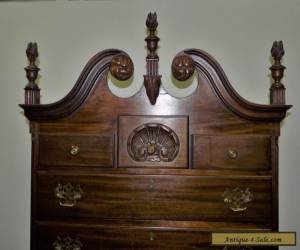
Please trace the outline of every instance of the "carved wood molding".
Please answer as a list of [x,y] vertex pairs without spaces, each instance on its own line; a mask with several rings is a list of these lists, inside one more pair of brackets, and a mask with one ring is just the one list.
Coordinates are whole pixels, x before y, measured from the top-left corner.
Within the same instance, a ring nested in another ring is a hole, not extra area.
[[242,97],[234,90],[221,66],[219,64],[212,56],[202,50],[196,49],[187,49],[182,52],[191,56],[194,61],[195,67],[197,71],[205,75],[209,81],[214,91],[218,97],[224,104],[231,111],[239,116],[249,120],[262,121],[279,121],[283,120],[286,114],[287,110],[293,106],[291,105],[273,105],[259,104],[253,103],[248,101]]
[[[203,74],[208,80],[211,87],[217,96],[228,109],[237,115],[247,120],[260,121],[281,121],[285,116],[288,109],[292,107],[291,105],[285,105],[285,88],[280,81],[283,76],[283,72],[285,68],[281,63],[281,59],[284,53],[282,42],[275,42],[272,49],[272,55],[275,61],[274,65],[271,68],[274,83],[271,88],[271,105],[255,104],[244,99],[234,90],[221,67],[215,59],[204,51],[195,49],[187,49],[177,55],[174,59],[172,65],[172,71],[176,79],[180,80],[186,80],[193,75],[195,69],[198,74]],[[32,121],[42,121],[59,119],[68,116],[82,105],[91,93],[100,78],[105,79],[109,69],[112,75],[120,80],[125,80],[131,77],[134,69],[132,61],[128,55],[122,51],[115,49],[105,50],[95,55],[86,65],[72,90],[62,99],[55,103],[44,105],[39,104],[39,90],[34,82],[37,76],[38,68],[34,64],[37,54],[37,47],[33,43],[28,49],[28,56],[30,64],[27,68],[31,89],[25,89],[25,104],[20,105],[24,110],[25,116]],[[158,74],[158,64],[159,58],[156,52],[159,39],[156,35],[157,21],[157,17],[156,13],[149,13],[146,23],[149,33],[145,40],[147,41],[148,54],[146,58],[147,66],[147,71],[144,77],[144,84],[146,92],[151,104],[154,105],[158,97],[161,83],[161,75]],[[29,94],[34,92],[34,95]]]
[[100,78],[103,74],[107,74],[113,58],[118,55],[127,55],[126,53],[120,50],[114,49],[108,49],[110,50],[105,50],[93,56],[84,68],[77,81],[75,85],[72,89],[64,98],[57,102],[50,104],[31,105],[25,104],[18,105],[23,108],[25,115],[29,120],[36,121],[42,121],[59,119],[67,116],[79,108],[89,95]]

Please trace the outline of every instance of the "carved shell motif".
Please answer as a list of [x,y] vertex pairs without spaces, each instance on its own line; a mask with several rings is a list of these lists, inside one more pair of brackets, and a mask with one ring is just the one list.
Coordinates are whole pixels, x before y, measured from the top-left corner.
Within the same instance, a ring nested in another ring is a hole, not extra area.
[[130,135],[128,139],[127,146],[128,152],[132,159],[136,161],[143,161],[158,162],[162,161],[165,162],[169,162],[174,160],[178,153],[180,144],[178,137],[173,130],[166,126],[158,123],[147,123],[135,129]]

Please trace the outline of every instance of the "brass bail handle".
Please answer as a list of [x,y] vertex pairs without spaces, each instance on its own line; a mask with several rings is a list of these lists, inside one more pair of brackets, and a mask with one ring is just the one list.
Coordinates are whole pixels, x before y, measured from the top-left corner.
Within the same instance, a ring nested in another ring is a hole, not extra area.
[[73,207],[76,205],[77,201],[81,199],[83,195],[83,191],[80,186],[81,185],[75,185],[75,186],[70,183],[68,183],[64,185],[60,184],[58,184],[54,191],[55,196],[59,201],[59,205],[63,207]]
[[68,236],[64,238],[62,238],[59,236],[57,236],[57,239],[53,242],[52,247],[53,245],[53,250],[81,250],[83,246],[83,245],[79,239],[80,238],[75,238],[75,239]]
[[253,194],[251,193],[249,188],[244,189],[237,187],[235,188],[227,188],[223,194],[223,200],[225,204],[227,204],[228,207],[231,211],[236,212],[242,212],[248,209],[247,204],[251,202],[253,199]]

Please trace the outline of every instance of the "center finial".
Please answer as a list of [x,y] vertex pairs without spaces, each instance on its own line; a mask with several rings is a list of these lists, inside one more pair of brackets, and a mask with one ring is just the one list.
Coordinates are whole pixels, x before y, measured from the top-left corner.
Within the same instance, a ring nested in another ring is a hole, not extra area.
[[145,38],[146,43],[147,41],[148,54],[146,58],[147,66],[146,76],[145,74],[144,77],[144,85],[146,89],[146,92],[151,104],[154,105],[159,94],[159,91],[161,83],[161,75],[158,74],[158,64],[159,58],[156,52],[158,46],[158,42],[160,39],[155,34],[158,24],[157,19],[157,15],[156,13],[152,13],[150,12],[147,17],[146,24],[147,27],[149,31],[149,35]]

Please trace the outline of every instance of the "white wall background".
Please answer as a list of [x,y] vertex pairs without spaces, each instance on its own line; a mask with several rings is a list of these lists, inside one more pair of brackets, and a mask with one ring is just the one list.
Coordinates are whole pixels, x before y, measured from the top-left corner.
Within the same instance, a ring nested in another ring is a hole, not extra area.
[[[135,64],[135,78],[131,88],[120,91],[125,95],[136,90],[141,86],[144,69],[146,52],[144,46],[146,14],[150,11],[158,11],[160,46],[160,69],[165,87],[176,92],[170,80],[170,66],[173,56],[182,49],[194,47],[206,50],[220,62],[236,90],[246,99],[260,103],[268,103],[269,75],[269,53],[273,40],[283,39],[286,51],[283,63],[287,66],[286,76],[283,80],[287,88],[287,103],[295,105],[283,124],[280,142],[280,227],[282,231],[300,231],[299,197],[300,177],[299,155],[300,149],[299,131],[300,119],[299,97],[300,91],[299,79],[300,75],[300,0],[295,0],[169,0],[113,0],[109,1],[67,1],[33,2],[0,2],[0,112],[1,116],[0,131],[0,250],[29,250],[30,196],[30,139],[28,125],[17,104],[23,102],[23,87],[27,84],[23,67],[27,64],[25,49],[28,41],[37,41],[39,45],[41,74],[40,85],[42,89],[42,102],[46,103],[58,100],[70,90],[88,59],[100,50],[108,48],[122,48],[130,54]],[[299,249],[299,247],[283,248],[281,249]]]

